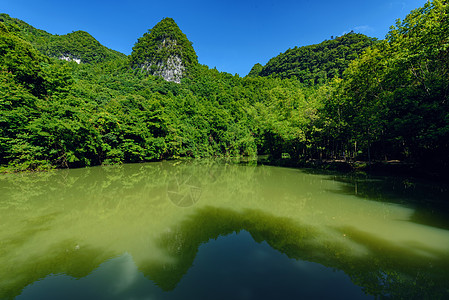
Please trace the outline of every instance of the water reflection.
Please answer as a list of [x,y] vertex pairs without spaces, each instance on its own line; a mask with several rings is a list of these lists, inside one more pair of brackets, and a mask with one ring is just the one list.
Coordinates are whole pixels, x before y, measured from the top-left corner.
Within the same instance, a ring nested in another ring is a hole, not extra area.
[[[0,177],[0,279],[0,298],[12,298],[38,285],[36,281],[61,280],[74,283],[70,278],[78,278],[93,286],[98,285],[92,276],[103,269],[105,262],[120,260],[121,285],[114,285],[117,291],[128,291],[130,296],[137,292],[133,282],[151,280],[158,295],[175,295],[193,270],[197,260],[202,260],[201,248],[214,240],[244,232],[258,243],[266,244],[277,253],[282,253],[292,260],[292,265],[302,262],[315,263],[344,272],[360,291],[375,296],[441,298],[448,295],[449,240],[448,221],[437,227],[430,222],[416,222],[416,216],[422,215],[423,207],[416,204],[418,198],[387,191],[377,188],[375,195],[365,192],[382,182],[382,178],[358,180],[356,190],[349,178],[326,174],[308,174],[302,170],[249,165],[245,166],[207,161],[191,162],[166,162],[56,171],[51,173],[6,175]],[[216,259],[218,264],[206,272],[216,272],[223,252]],[[243,273],[256,266],[239,264]],[[287,271],[283,280],[290,282],[289,276]],[[238,243],[232,242],[233,247],[238,247]]]
[[266,242],[256,243],[248,232],[243,231],[225,236],[221,236],[200,246],[194,264],[184,276],[175,289],[168,291],[161,290],[157,285],[146,278],[142,272],[138,270],[131,256],[126,253],[119,257],[107,261],[87,276],[78,280],[66,275],[52,275],[27,287],[17,299],[23,300],[30,299],[46,299],[50,297],[56,299],[243,299],[290,299],[299,297],[309,299],[336,299],[335,295],[341,294],[352,299],[360,299],[373,298],[364,294],[362,290],[353,284],[343,272],[328,268],[316,263],[293,260],[270,247]]
[[[187,207],[195,205],[200,200],[203,189],[203,185],[213,184],[220,176],[221,168],[219,168],[217,164],[206,160],[197,162],[192,161],[188,162],[179,162],[175,164],[176,167],[167,182],[167,198],[175,205],[181,207]],[[202,162],[202,168],[195,166]]]
[[415,208],[410,220],[416,223],[449,230],[449,222],[447,222],[449,215],[449,184],[440,182],[432,182],[428,180],[419,180],[415,178],[405,177],[369,176],[364,173],[348,173],[344,174],[321,170],[306,170],[307,173],[327,176],[328,180],[344,183],[332,192],[348,195],[352,195],[374,201],[393,203],[404,205]]

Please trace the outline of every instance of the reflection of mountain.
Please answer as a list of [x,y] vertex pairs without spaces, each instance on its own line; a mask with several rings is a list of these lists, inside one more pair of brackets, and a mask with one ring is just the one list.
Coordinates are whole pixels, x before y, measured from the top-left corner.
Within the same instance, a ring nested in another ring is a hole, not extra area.
[[67,274],[77,278],[86,276],[106,260],[126,252],[132,253],[134,259],[138,262],[146,261],[150,252],[150,257],[158,261],[164,261],[164,254],[158,252],[152,242],[154,237],[190,212],[189,208],[176,208],[167,198],[167,184],[173,177],[186,178],[193,174],[197,184],[207,191],[209,185],[219,179],[222,165],[205,162],[165,162],[157,163],[69,170],[58,170],[53,172],[29,174],[9,174],[0,176],[0,299],[18,296],[24,287],[51,274]]
[[[176,231],[162,235],[159,240],[160,246],[175,259],[172,264],[156,265],[140,268],[148,277],[152,279],[164,290],[173,290],[193,263],[200,245],[218,237],[243,230],[248,231],[257,242],[265,241],[273,248],[285,254],[290,258],[315,262],[319,263],[325,266],[342,270],[350,276],[354,283],[362,287],[365,292],[378,297],[387,296],[396,296],[402,298],[429,298],[438,299],[445,295],[449,295],[448,285],[449,275],[444,271],[449,269],[449,253],[435,253],[434,257],[423,260],[422,255],[411,253],[407,249],[350,228],[341,229],[345,234],[350,235],[355,241],[370,249],[369,254],[362,256],[354,256],[346,244],[334,242],[323,243],[317,236],[323,234],[309,226],[295,222],[289,219],[276,217],[260,211],[248,210],[241,212],[210,207],[199,210],[195,215],[184,221],[178,226]],[[435,272],[434,266],[441,266],[441,272]]]
[[[56,171],[49,173],[6,175],[0,178],[0,297],[14,298],[26,286],[51,274],[67,274],[77,278],[84,277],[106,260],[128,253],[139,270],[165,290],[174,289],[194,262],[199,246],[216,237],[245,230],[258,242],[265,241],[273,248],[291,258],[305,260],[342,270],[357,284],[373,295],[410,295],[406,292],[437,297],[449,285],[444,281],[448,267],[449,235],[444,226],[437,228],[415,222],[416,210],[404,206],[378,201],[344,192],[349,185],[329,176],[307,174],[299,170],[269,167],[211,163],[206,161],[180,162],[166,162]],[[167,194],[173,179],[190,186],[202,188],[199,201],[190,206],[173,205]],[[365,185],[360,185],[359,192],[363,192]]]
[[[161,247],[175,259],[173,264],[157,266],[152,265],[143,271],[161,287],[165,290],[170,290],[174,289],[183,276],[191,266],[195,258],[197,252],[200,245],[218,237],[226,235],[243,230],[250,232],[254,239],[259,242],[265,240],[268,242],[282,243],[281,247],[274,247],[287,254],[289,251],[289,247],[308,246],[310,250],[319,245],[313,245],[313,229],[302,228],[290,220],[285,218],[275,218],[261,212],[249,210],[241,213],[230,210],[207,207],[200,210],[194,215],[179,224],[174,231],[164,234],[159,238],[158,242]],[[289,243],[287,236],[298,241],[295,243]],[[280,246],[279,243],[273,246]]]
[[[26,286],[44,278],[51,274],[66,274],[75,278],[79,278],[87,276],[103,262],[113,257],[110,253],[104,252],[104,250],[87,247],[80,248],[76,241],[71,240],[67,240],[53,246],[43,257],[39,255],[31,255],[23,261],[19,258],[11,263],[2,264],[0,283],[0,299],[12,299],[19,295]],[[10,243],[13,241],[0,241],[0,249],[5,243]],[[5,253],[0,252],[0,258]]]

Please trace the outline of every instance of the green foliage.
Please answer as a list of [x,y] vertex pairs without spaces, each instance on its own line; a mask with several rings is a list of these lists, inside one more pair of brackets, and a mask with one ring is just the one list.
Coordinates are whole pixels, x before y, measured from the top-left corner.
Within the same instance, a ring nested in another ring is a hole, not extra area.
[[0,14],[0,21],[13,34],[31,43],[37,50],[43,54],[51,57],[60,58],[64,57],[72,59],[78,59],[85,63],[95,63],[114,60],[121,58],[125,58],[125,55],[101,45],[96,39],[86,32],[82,31],[78,31],[59,36],[50,34],[42,30],[37,29],[20,20],[12,18],[6,14]]
[[[54,36],[42,30],[37,29],[31,26],[23,21],[18,19],[12,18],[8,14],[0,13],[0,23],[4,24],[4,26],[8,28],[9,32],[31,43],[36,49],[43,50],[47,48],[46,46],[49,42]],[[44,50],[40,52],[45,52]]]
[[185,68],[189,71],[198,64],[198,59],[191,42],[187,38],[185,34],[181,31],[173,19],[169,18],[165,18],[150,30],[142,36],[134,46],[130,59],[132,68],[140,68],[144,65],[151,64],[155,69],[157,64],[166,64],[170,57],[180,57]]
[[263,67],[260,63],[256,63],[258,64],[255,64],[248,74],[247,76],[250,77],[255,77],[259,76],[263,68]]
[[3,69],[3,71],[13,73],[16,81],[24,85],[32,91],[36,95],[43,94],[45,82],[43,71],[43,64],[47,63],[50,61],[37,51],[28,43],[12,34],[3,25],[0,34],[0,65]]
[[317,84],[322,84],[335,77],[340,77],[350,62],[357,58],[362,52],[366,48],[374,44],[375,40],[364,35],[351,32],[343,36],[314,45],[290,49],[271,59],[262,69],[259,73],[260,76],[270,76],[282,78],[286,78],[297,77],[302,83]]
[[51,41],[48,45],[48,49],[45,53],[50,56],[59,58],[64,57],[72,59],[78,59],[84,63],[95,63],[113,60],[126,57],[122,53],[109,49],[103,46],[94,38],[89,33],[82,31],[77,31],[65,35],[59,36]]
[[334,99],[335,103],[328,106],[330,114],[335,114],[336,110],[341,110],[341,117],[345,124],[341,130],[340,140],[344,142],[356,143],[364,148],[365,156],[390,157],[433,163],[446,154],[449,149],[449,112],[448,99],[449,85],[448,42],[449,34],[448,5],[441,1],[427,2],[423,7],[413,11],[402,21],[398,21],[395,27],[392,27],[385,40],[365,52],[360,59],[353,62],[344,74],[344,79]]
[[[56,167],[76,167],[188,157],[229,157],[267,154],[277,159],[400,159],[446,167],[449,148],[449,124],[448,3],[434,0],[411,13],[391,29],[385,40],[377,42],[365,36],[353,33],[316,45],[292,49],[273,59],[264,67],[256,64],[248,76],[242,78],[200,65],[191,44],[172,19],[165,19],[137,41],[130,58],[108,51],[87,33],[77,32],[59,37],[37,30],[23,22],[0,14],[0,164],[12,170],[46,169]],[[178,84],[140,71],[141,65],[161,62],[174,55],[180,57],[189,74]],[[78,64],[52,59],[42,53],[58,56],[59,52],[81,58],[90,64]]]

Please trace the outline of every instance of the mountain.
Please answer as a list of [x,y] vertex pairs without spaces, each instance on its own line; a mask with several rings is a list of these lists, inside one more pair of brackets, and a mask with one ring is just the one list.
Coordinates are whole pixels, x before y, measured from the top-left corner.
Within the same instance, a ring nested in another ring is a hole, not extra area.
[[269,60],[269,61],[262,69],[257,63],[248,75],[249,77],[260,76],[271,76],[279,78],[290,78],[295,76],[302,82],[314,84],[315,83],[321,83],[336,76],[341,76],[343,72],[352,60],[356,59],[367,47],[374,44],[376,40],[365,35],[352,32],[334,39],[327,40],[319,44],[290,49]]
[[[432,0],[390,28],[385,40],[379,41],[360,34],[351,33],[316,45],[291,49],[269,61],[265,66],[256,65],[250,74],[256,78],[242,78],[200,65],[192,45],[172,19],[164,19],[138,40],[130,56],[100,64],[76,64],[49,58],[46,53],[58,58],[62,53],[78,59],[80,50],[94,61],[102,48],[88,33],[74,32],[63,37],[52,35],[6,15],[0,15],[0,171],[43,170],[55,167],[65,168],[188,157],[222,157],[270,155],[272,162],[282,162],[283,157],[290,157],[292,165],[313,159],[384,161],[399,160],[406,163],[399,168],[410,166],[447,177],[449,145],[449,32],[447,19],[449,4],[440,0]],[[81,49],[69,49],[77,41],[83,42]],[[92,42],[94,50],[88,47],[88,41]],[[341,75],[341,80],[330,80]]]
[[76,31],[65,35],[59,36],[51,42],[49,43],[47,53],[50,56],[60,58],[58,59],[72,60],[85,63],[97,63],[107,61],[109,61],[120,58],[125,58],[125,55],[121,53],[103,46],[93,37],[89,33],[82,31]]
[[188,40],[186,36],[179,28],[173,19],[169,18],[165,18],[140,38],[133,48],[131,56],[131,67],[138,68],[150,74],[163,77],[167,81],[180,83],[182,78],[189,74],[194,66],[198,65],[198,58],[193,48],[192,43]]
[[124,54],[108,48],[102,45],[93,37],[89,33],[82,31],[77,31],[64,35],[54,35],[42,30],[37,29],[21,20],[13,18],[6,14],[0,14],[0,20],[11,33],[30,43],[39,51],[43,54],[52,57],[80,63],[96,63],[114,60],[120,58],[126,58]]

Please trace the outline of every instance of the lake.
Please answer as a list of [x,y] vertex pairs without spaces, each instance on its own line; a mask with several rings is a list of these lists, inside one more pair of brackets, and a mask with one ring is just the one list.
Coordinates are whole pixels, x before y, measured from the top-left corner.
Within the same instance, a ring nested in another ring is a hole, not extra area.
[[319,172],[319,171],[198,160],[194,161],[174,161],[54,171],[46,173],[0,175],[0,299],[300,299],[366,299],[381,298],[420,299],[444,299],[449,297],[449,191],[447,185],[403,178]]

